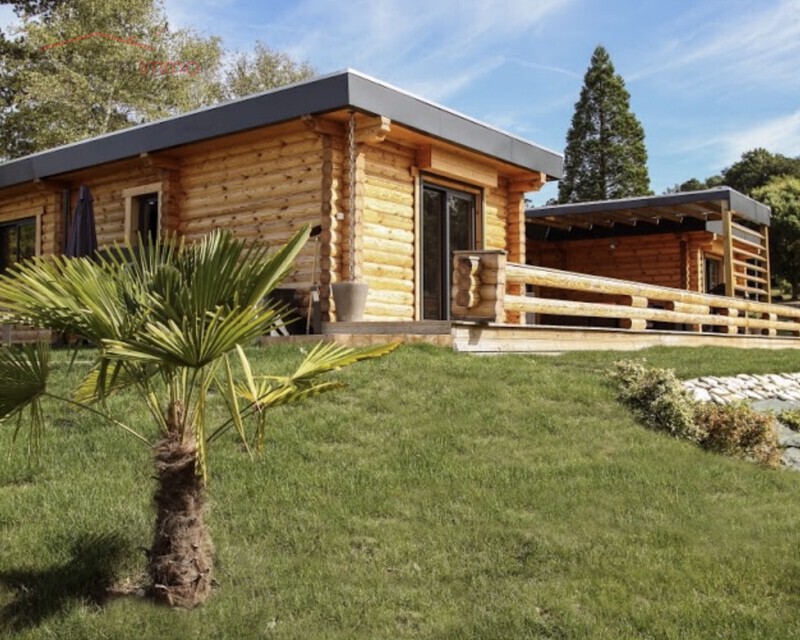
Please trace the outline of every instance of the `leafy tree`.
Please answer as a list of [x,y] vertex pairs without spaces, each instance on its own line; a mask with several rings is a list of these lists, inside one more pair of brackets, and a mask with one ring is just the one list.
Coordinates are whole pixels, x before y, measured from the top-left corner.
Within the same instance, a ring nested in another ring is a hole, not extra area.
[[[314,347],[290,377],[256,376],[241,346],[272,330],[282,315],[262,301],[284,276],[310,234],[306,227],[273,255],[258,243],[247,248],[228,233],[217,231],[191,246],[176,240],[127,250],[118,248],[92,259],[51,256],[16,265],[0,279],[0,306],[9,310],[2,319],[84,336],[96,349],[94,366],[69,397],[61,397],[48,385],[49,349],[44,343],[0,350],[0,419],[17,418],[17,431],[23,424],[23,413],[29,413],[29,444],[37,450],[45,427],[45,402],[62,401],[104,417],[108,422],[153,447],[157,482],[155,535],[149,555],[149,573],[153,597],[173,606],[193,606],[207,599],[211,586],[213,559],[203,511],[209,454],[222,435],[233,430],[247,447],[258,449],[265,439],[266,410],[341,387],[340,381],[323,379],[324,374],[363,359],[380,356],[394,349],[393,345],[358,351],[331,344]],[[135,391],[153,418],[149,432],[123,422],[126,416],[113,415],[106,398],[129,388]],[[227,409],[228,420],[213,428],[209,423],[212,389]]]
[[616,73],[609,55],[601,45],[593,53],[567,136],[564,171],[566,176],[559,182],[559,202],[564,203],[611,199],[651,194],[643,127],[630,109],[630,96],[621,77]]
[[774,178],[781,176],[795,176],[800,177],[800,158],[792,158],[779,154],[774,154],[763,148],[757,148],[742,154],[741,159],[729,167],[723,170],[722,177],[724,184],[745,194],[751,195],[755,189],[764,186]]
[[764,186],[774,178],[782,176],[791,176],[800,177],[800,157],[794,158],[779,154],[773,153],[763,148],[756,148],[742,154],[739,160],[723,170],[721,174],[710,176],[703,181],[693,178],[667,190],[667,192],[679,192],[726,186],[751,196],[754,190]]
[[260,43],[253,54],[243,54],[226,75],[221,62],[225,54],[218,37],[202,38],[190,30],[171,30],[159,0],[106,0],[100,3],[87,0],[68,2],[57,0],[21,0],[16,10],[23,23],[11,39],[0,43],[8,53],[0,63],[0,94],[4,99],[0,106],[0,159],[16,157],[219,102],[225,98],[269,88],[310,75],[313,71],[307,64],[294,63],[288,56],[272,51]]
[[225,90],[227,97],[232,98],[241,97],[284,85],[308,79],[314,76],[315,70],[306,62],[298,63],[286,53],[276,51],[258,40],[253,51],[240,54],[226,73]]
[[[153,0],[111,0],[101,3],[83,1],[58,4],[44,13],[34,14],[20,12],[22,22],[16,43],[26,53],[8,62],[3,72],[17,89],[1,113],[0,153],[8,157],[19,156],[208,104],[218,100],[221,94],[217,79],[222,52],[218,38],[202,39],[187,31],[170,32],[161,6]],[[175,62],[191,63],[189,69],[168,64]]]
[[708,177],[704,182],[696,178],[692,178],[682,183],[678,184],[673,187],[666,189],[665,193],[672,193],[696,191],[715,188],[721,186],[723,183],[723,178],[719,175]]
[[800,292],[800,177],[792,176],[773,177],[767,184],[753,190],[752,197],[770,206],[772,210],[770,237],[770,251],[772,275],[786,280],[791,286],[792,298],[797,299]]

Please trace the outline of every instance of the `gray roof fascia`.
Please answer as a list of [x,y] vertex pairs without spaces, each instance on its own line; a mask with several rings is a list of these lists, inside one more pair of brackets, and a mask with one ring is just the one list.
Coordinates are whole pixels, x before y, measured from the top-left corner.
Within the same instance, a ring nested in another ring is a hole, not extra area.
[[365,110],[377,115],[383,115],[410,128],[485,154],[521,167],[544,172],[549,178],[560,179],[563,175],[563,159],[560,154],[516,137],[452,110],[359,73],[351,71],[350,80],[352,104],[361,110]]
[[352,70],[346,70],[259,94],[63,146],[0,164],[0,188],[108,163],[291,120],[306,114],[320,114],[345,108],[386,116],[405,126],[530,170],[542,171],[552,178],[561,178],[563,161],[560,155]]
[[195,142],[244,131],[292,119],[304,114],[324,112],[348,105],[348,85],[346,76],[339,74],[320,78],[234,101],[161,120],[136,126],[35,154],[0,164],[0,188],[28,181],[70,172]]
[[526,209],[526,217],[533,219],[549,216],[589,214],[610,211],[651,207],[665,207],[706,202],[725,202],[731,210],[735,211],[750,221],[765,225],[770,225],[771,208],[729,187],[720,187],[698,191],[612,200],[546,206]]

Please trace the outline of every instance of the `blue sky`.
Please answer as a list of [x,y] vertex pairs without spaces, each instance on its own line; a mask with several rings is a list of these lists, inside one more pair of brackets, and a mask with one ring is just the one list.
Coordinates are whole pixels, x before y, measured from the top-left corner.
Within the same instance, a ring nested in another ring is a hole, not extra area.
[[[173,27],[190,27],[205,35],[221,35],[227,48],[246,50],[258,39],[272,47],[309,61],[320,73],[351,67],[561,153],[592,50],[603,43],[631,94],[631,107],[644,126],[652,187],[656,193],[691,177],[705,178],[736,161],[744,151],[759,146],[792,156],[800,155],[800,0],[438,0],[211,0],[165,0],[167,12]],[[551,184],[534,200],[539,204],[557,192]]]

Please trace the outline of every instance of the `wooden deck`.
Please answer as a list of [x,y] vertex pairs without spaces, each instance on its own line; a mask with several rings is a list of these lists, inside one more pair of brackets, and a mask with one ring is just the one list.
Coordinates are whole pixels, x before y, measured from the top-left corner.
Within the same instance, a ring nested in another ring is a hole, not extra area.
[[754,335],[737,335],[690,333],[681,331],[634,331],[622,329],[483,324],[463,322],[455,322],[452,327],[452,345],[455,351],[474,353],[530,353],[555,354],[571,351],[606,350],[633,351],[656,346],[689,347],[712,346],[751,349],[800,349],[800,340],[789,337],[769,337]]

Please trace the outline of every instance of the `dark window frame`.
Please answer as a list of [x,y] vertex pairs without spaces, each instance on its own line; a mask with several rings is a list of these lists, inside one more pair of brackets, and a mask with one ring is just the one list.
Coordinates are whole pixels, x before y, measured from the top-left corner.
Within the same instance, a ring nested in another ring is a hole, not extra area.
[[[36,240],[37,230],[37,216],[34,215],[0,223],[0,273],[4,273],[8,268],[17,262],[37,256],[37,244]],[[30,228],[33,234],[30,254],[21,255],[22,247],[21,243],[22,237],[19,230]],[[15,240],[16,246],[14,250],[15,259],[9,260],[10,255],[9,246],[9,235],[12,230],[17,232]]]
[[[482,207],[483,191],[473,185],[468,185],[449,180],[441,180],[436,177],[426,175],[421,179],[420,200],[420,230],[423,235],[420,246],[422,257],[420,275],[420,315],[421,319],[431,319],[450,320],[450,296],[452,263],[450,231],[450,212],[448,203],[451,197],[470,201],[470,225],[467,230],[469,249],[478,248],[481,241]],[[442,195],[443,216],[440,220],[438,257],[439,261],[439,270],[436,276],[440,279],[437,306],[438,312],[426,307],[426,282],[427,278],[425,264],[427,260],[426,254],[425,225],[426,221],[425,196],[427,191],[437,192]]]

